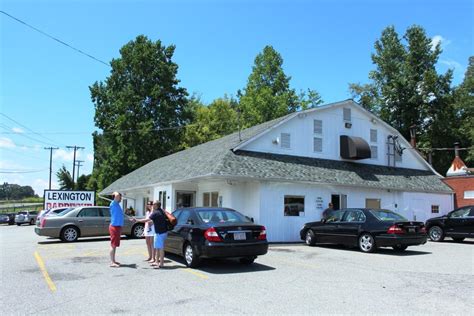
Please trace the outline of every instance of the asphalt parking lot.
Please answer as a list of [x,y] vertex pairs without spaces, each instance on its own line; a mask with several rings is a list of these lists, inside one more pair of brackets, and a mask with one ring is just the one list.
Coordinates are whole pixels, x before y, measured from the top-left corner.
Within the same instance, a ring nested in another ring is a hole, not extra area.
[[268,254],[257,259],[255,264],[246,267],[233,260],[208,261],[198,269],[188,269],[179,257],[167,256],[165,269],[152,270],[146,262],[146,249],[144,240],[123,240],[116,257],[124,266],[110,269],[108,256],[109,238],[85,239],[68,244],[35,235],[33,226],[1,226],[0,228],[0,249],[2,314],[216,314],[434,314],[471,314],[474,309],[474,240],[467,240],[463,243],[445,242],[412,247],[402,254],[387,248],[373,254],[364,254],[356,250],[333,246],[309,247],[302,244],[272,244]]

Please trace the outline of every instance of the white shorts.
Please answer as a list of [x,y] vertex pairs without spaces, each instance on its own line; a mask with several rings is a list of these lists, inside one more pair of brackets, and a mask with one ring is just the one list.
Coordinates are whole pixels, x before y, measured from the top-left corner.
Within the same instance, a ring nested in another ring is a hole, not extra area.
[[154,224],[152,223],[150,223],[147,230],[147,227],[144,228],[144,236],[147,237],[153,237],[155,235]]

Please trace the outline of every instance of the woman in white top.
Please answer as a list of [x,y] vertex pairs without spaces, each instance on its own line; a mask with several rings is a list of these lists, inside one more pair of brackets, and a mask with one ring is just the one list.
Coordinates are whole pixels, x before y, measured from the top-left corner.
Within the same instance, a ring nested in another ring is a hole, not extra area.
[[[148,259],[144,260],[152,264],[153,263],[155,262],[154,258],[155,258],[153,243],[154,243],[154,234],[155,234],[153,222],[145,222],[144,229],[144,234],[146,242],[148,253]],[[147,220],[151,214],[153,211],[152,207],[154,202],[150,201],[147,203],[145,217]]]

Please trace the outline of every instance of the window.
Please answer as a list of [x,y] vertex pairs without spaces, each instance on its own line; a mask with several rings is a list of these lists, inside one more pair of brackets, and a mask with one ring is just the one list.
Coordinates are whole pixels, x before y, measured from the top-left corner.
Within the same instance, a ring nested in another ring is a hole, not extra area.
[[350,122],[351,120],[351,109],[349,108],[344,108],[343,111],[343,117],[344,121],[346,121]]
[[284,148],[290,148],[291,146],[290,138],[290,134],[288,133],[281,133],[281,147]]
[[366,218],[365,214],[360,210],[348,210],[350,211],[346,211],[342,221],[345,222],[365,222]]
[[370,142],[372,142],[376,143],[377,141],[377,130],[373,129],[370,129]]
[[371,152],[371,159],[378,159],[378,147],[376,146],[370,146]]
[[336,211],[331,211],[328,215],[326,222],[337,222],[341,221],[343,214],[344,216],[344,211],[340,210],[334,210]]
[[407,221],[407,219],[400,215],[396,213],[389,210],[370,210],[370,211],[378,220],[383,221]]
[[205,223],[232,223],[239,222],[250,223],[251,221],[243,215],[235,211],[223,209],[213,210],[207,210],[199,210],[196,212],[199,218]]
[[451,213],[450,217],[455,218],[464,218],[468,217],[470,212],[470,208],[469,207],[465,207],[465,208],[460,209]]
[[208,207],[217,207],[218,205],[218,196],[219,196],[218,192],[206,192],[204,193],[203,194],[203,206]]
[[81,211],[78,216],[79,217],[98,217],[100,216],[99,211],[97,208],[88,208],[81,210]]
[[464,199],[474,199],[474,191],[464,191]]
[[431,205],[431,213],[439,213],[439,205]]
[[300,213],[304,212],[304,196],[285,196],[284,199],[284,216],[300,216]]
[[313,148],[314,152],[322,152],[322,143],[323,139],[318,137],[314,137],[314,139]]
[[188,223],[188,221],[191,217],[191,212],[188,210],[183,210],[177,219],[177,225],[184,225]]
[[322,134],[323,130],[322,129],[322,124],[323,124],[322,120],[316,120],[312,121],[314,122],[314,133],[317,134]]
[[158,201],[162,202],[161,203],[161,205],[162,209],[166,209],[166,202],[167,196],[166,191],[159,191],[159,196]]

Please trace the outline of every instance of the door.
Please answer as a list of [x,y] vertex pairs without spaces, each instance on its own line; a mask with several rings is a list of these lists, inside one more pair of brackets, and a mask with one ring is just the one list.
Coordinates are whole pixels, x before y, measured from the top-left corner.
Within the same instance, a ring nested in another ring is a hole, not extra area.
[[344,214],[344,210],[338,210],[334,211],[331,211],[328,216],[326,220],[320,226],[316,226],[315,229],[316,239],[318,243],[339,243],[339,234],[337,231],[338,224],[340,223]]
[[353,246],[357,245],[359,232],[361,231],[361,226],[365,223],[366,217],[364,213],[360,210],[347,210],[344,215],[340,223],[338,223],[337,232],[339,235],[339,242],[345,245]]
[[79,213],[76,219],[77,225],[81,232],[81,236],[95,236],[102,235],[101,232],[103,225],[103,218],[100,213],[98,208],[83,208]]
[[470,206],[466,206],[452,212],[448,216],[448,218],[445,223],[446,235],[456,237],[468,237],[470,233],[470,223],[472,219],[470,218],[471,208]]
[[174,229],[168,232],[167,247],[168,251],[182,255],[182,250],[183,244],[189,232],[193,228],[194,222],[191,210],[181,210],[177,217],[177,224]]
[[186,208],[195,206],[195,192],[187,191],[176,191],[176,202],[175,209]]

